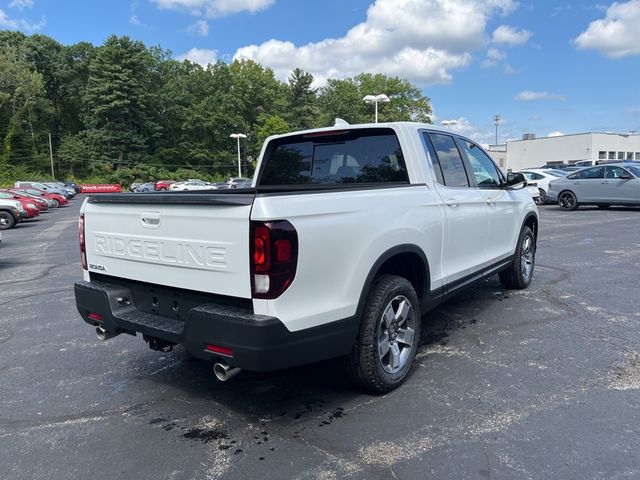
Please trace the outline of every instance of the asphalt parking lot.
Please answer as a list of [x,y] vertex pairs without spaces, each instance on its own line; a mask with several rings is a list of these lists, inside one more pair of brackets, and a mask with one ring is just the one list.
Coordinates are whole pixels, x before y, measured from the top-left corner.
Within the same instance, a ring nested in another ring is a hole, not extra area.
[[102,344],[74,310],[73,282],[81,278],[76,221],[81,199],[3,234],[0,261],[0,479],[209,479],[280,478],[303,479],[415,479],[637,479],[640,472],[640,210],[583,208],[566,213],[553,206],[542,207],[536,272],[530,289],[518,292],[504,291],[495,277],[423,316],[423,343],[410,376],[402,388],[383,396],[368,396],[351,388],[337,360],[263,375],[246,371],[225,384],[216,380],[209,364],[190,359],[180,347],[168,354],[150,351],[140,337],[123,335]]

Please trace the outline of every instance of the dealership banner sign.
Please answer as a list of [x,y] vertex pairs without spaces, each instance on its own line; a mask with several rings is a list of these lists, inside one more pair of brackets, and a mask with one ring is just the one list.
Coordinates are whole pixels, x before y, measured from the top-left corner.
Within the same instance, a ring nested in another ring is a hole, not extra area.
[[120,184],[80,184],[81,193],[118,193],[122,192]]

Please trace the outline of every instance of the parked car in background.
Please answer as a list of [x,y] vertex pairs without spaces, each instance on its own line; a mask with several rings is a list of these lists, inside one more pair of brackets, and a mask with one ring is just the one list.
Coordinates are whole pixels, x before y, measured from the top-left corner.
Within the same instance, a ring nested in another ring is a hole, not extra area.
[[564,210],[575,210],[581,205],[596,205],[600,208],[607,208],[613,205],[622,205],[635,206],[640,205],[640,166],[623,163],[619,163],[585,168],[551,182],[547,196],[550,201],[557,202],[560,208]]
[[40,210],[34,201],[28,199],[24,197],[11,192],[0,191],[0,199],[7,199],[16,200],[20,202],[26,213],[27,218],[33,218],[39,215]]
[[63,206],[68,204],[68,200],[62,195],[48,191],[40,190],[36,188],[31,188],[25,187],[23,188],[15,188],[10,191],[16,191],[20,193],[27,193],[31,195],[39,196],[52,201],[52,207],[55,208],[59,206]]
[[177,182],[173,180],[160,180],[155,183],[154,189],[157,191],[168,191],[171,185]]
[[130,185],[129,190],[130,192],[134,192],[137,187],[141,185],[141,183],[135,182]]
[[67,190],[54,187],[50,187],[40,182],[20,181],[16,181],[14,185],[17,188],[34,188],[49,193],[53,193],[64,196],[66,200],[71,197]]
[[133,191],[135,193],[142,193],[153,192],[155,189],[155,183],[153,182],[145,182],[147,183],[140,184],[135,187]]
[[8,193],[16,196],[30,201],[36,204],[37,208],[41,211],[47,211],[49,208],[49,203],[45,198],[38,197],[24,193],[13,192],[9,190],[0,190],[0,192]]
[[250,188],[252,184],[252,179],[250,178],[229,178],[225,183],[226,187],[229,188]]
[[191,181],[179,182],[175,183],[170,186],[171,191],[178,191],[201,190],[211,190],[219,188],[215,185],[210,184],[201,180],[189,180]]
[[536,184],[535,183],[531,184],[527,183],[525,190],[529,193],[536,204],[540,203],[539,201],[540,197],[540,193]]
[[6,230],[14,227],[18,222],[27,217],[27,213],[22,205],[18,200],[12,199],[0,199],[0,230]]
[[545,204],[547,200],[546,197],[550,181],[554,180],[564,175],[552,173],[548,170],[542,169],[527,169],[519,171],[524,175],[527,180],[528,184],[535,184],[539,190],[538,204]]
[[75,189],[70,187],[65,186],[64,183],[60,182],[44,182],[44,185],[49,187],[52,188],[57,188],[61,190],[67,194],[69,199],[70,198],[74,198],[75,197],[76,193]]

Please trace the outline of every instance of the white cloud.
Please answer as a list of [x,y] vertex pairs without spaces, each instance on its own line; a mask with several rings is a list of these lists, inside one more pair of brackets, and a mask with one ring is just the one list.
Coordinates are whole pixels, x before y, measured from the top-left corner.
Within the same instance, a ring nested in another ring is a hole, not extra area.
[[565,96],[559,94],[551,93],[547,91],[538,92],[534,91],[526,90],[519,93],[515,98],[516,100],[525,101],[546,100],[565,101]]
[[183,11],[198,16],[205,16],[209,18],[216,18],[242,12],[255,13],[270,7],[276,0],[150,0],[162,9],[169,9]]
[[258,45],[250,45],[237,50],[234,58],[249,58],[272,68],[280,79],[286,79],[293,68],[298,67],[310,72],[316,77],[316,84],[322,84],[328,78],[349,76],[364,72],[379,72],[389,75],[404,77],[420,85],[451,83],[452,71],[467,67],[471,61],[471,52],[483,47],[486,42],[486,27],[488,19],[497,13],[508,13],[515,8],[515,0],[377,0],[368,8],[366,20],[350,29],[344,36],[298,46],[291,42],[272,39]]
[[209,32],[209,24],[204,20],[199,20],[187,27],[186,31],[191,35],[206,37]]
[[0,11],[0,28],[4,28],[12,30],[18,30],[25,31],[30,33],[35,32],[42,29],[46,25],[46,21],[43,17],[37,22],[33,23],[29,21],[22,19],[13,19],[8,16],[1,8]]
[[512,75],[518,72],[509,64],[506,64],[505,62],[503,70],[506,75]]
[[563,136],[566,134],[560,131],[553,131],[548,134],[547,137],[556,137]]
[[498,49],[494,48],[489,48],[487,52],[487,58],[480,64],[484,68],[495,67],[498,63],[506,58],[506,54],[502,51]]
[[605,18],[591,22],[586,31],[582,32],[574,41],[578,49],[594,49],[611,58],[618,58],[640,54],[640,0],[631,0],[623,3],[614,3],[607,9]]
[[521,45],[527,42],[531,37],[532,33],[526,29],[519,30],[513,27],[505,25],[502,25],[495,29],[492,35],[492,42],[496,44],[503,44],[513,46]]
[[34,1],[35,0],[13,0],[9,5],[10,8],[17,8],[18,10],[29,9],[33,7]]
[[177,60],[188,60],[194,63],[199,64],[204,67],[211,63],[212,64],[216,62],[218,57],[217,56],[218,52],[215,50],[193,48],[184,54],[179,56]]

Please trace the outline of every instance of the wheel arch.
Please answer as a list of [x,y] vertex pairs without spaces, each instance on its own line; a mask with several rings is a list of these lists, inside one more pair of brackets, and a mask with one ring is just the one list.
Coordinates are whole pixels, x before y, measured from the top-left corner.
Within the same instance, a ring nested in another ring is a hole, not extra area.
[[392,274],[404,277],[412,284],[420,301],[421,301],[428,295],[430,287],[430,270],[428,260],[423,250],[418,246],[414,244],[403,244],[391,248],[378,257],[374,263],[367,276],[361,291],[356,313],[356,318],[360,318],[366,301],[367,296],[373,282],[378,275],[385,274]]
[[522,224],[521,231],[524,226],[528,226],[532,231],[534,235],[534,238],[537,243],[538,234],[538,230],[539,220],[537,215],[533,212],[529,212],[526,216]]

